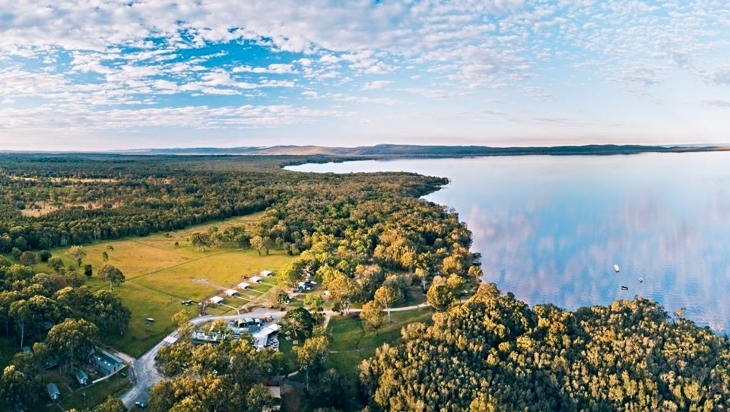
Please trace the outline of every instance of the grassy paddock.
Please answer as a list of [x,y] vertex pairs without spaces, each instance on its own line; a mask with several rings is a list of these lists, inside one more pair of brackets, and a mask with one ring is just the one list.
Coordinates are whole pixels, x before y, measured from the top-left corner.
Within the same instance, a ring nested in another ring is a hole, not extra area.
[[[106,343],[132,356],[139,356],[155,344],[174,328],[170,319],[173,314],[182,309],[186,310],[191,317],[198,314],[198,305],[186,306],[180,305],[182,300],[190,299],[197,303],[218,293],[222,289],[232,287],[246,278],[265,270],[276,271],[293,258],[282,251],[272,250],[270,254],[259,256],[256,251],[221,247],[201,251],[190,245],[188,239],[193,232],[203,232],[214,226],[222,230],[231,225],[252,225],[258,220],[260,213],[192,227],[184,230],[113,241],[106,241],[84,246],[88,254],[82,264],[91,264],[95,274],[86,282],[92,290],[109,289],[109,284],[96,276],[99,268],[106,263],[116,266],[125,274],[126,282],[113,290],[133,313],[128,331],[122,336],[113,335],[102,338]],[[241,294],[244,299],[226,297],[223,303],[235,307],[240,307],[269,289],[271,285],[260,284],[253,286],[255,290]],[[76,262],[64,255],[68,248],[52,249],[53,255],[61,257],[67,266],[78,270]],[[207,308],[209,314],[224,314],[235,313],[234,309],[224,306]],[[36,266],[36,271],[49,271],[45,264]],[[149,317],[154,318],[155,322],[149,324],[144,321]],[[103,260],[104,251],[108,256],[108,261]],[[265,280],[275,282],[275,278]]]

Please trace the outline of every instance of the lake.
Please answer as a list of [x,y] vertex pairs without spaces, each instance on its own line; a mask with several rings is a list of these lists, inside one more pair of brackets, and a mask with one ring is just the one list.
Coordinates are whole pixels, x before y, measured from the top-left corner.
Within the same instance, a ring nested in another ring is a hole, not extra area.
[[[646,153],[627,156],[533,156],[371,161],[304,165],[286,168],[297,171],[347,173],[351,172],[404,171],[448,177],[451,183],[443,189],[426,197],[430,201],[454,207],[473,234],[473,251],[481,253],[485,281],[496,283],[503,292],[510,291],[530,305],[549,302],[569,310],[639,295],[660,302],[670,314],[683,307],[686,318],[725,334],[730,328],[730,153],[695,153],[673,154]],[[614,265],[619,265],[621,273],[614,273]]]

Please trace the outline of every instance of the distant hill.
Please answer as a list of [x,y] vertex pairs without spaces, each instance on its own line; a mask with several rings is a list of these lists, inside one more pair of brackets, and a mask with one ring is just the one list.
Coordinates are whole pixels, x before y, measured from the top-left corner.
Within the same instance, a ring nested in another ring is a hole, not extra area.
[[115,152],[120,154],[177,155],[323,155],[341,157],[365,157],[369,158],[392,157],[457,157],[480,156],[554,155],[607,155],[634,154],[648,152],[685,152],[730,151],[730,146],[655,146],[633,145],[593,145],[571,146],[533,147],[456,146],[383,144],[372,146],[346,147],[331,147],[307,145],[303,146],[285,145],[266,147],[248,147],[216,148],[212,147],[145,149],[121,151]]

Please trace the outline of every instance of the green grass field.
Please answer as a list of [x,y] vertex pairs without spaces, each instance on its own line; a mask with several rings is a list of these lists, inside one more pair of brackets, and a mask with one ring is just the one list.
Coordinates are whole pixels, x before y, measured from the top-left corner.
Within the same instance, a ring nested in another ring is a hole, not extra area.
[[431,317],[433,313],[432,308],[423,308],[410,311],[396,312],[391,313],[392,323],[384,325],[376,332],[364,328],[364,323],[357,316],[338,316],[331,319],[328,328],[333,338],[330,348],[332,352],[329,356],[327,362],[327,367],[335,369],[346,377],[349,383],[350,395],[355,398],[359,376],[356,367],[365,359],[374,355],[376,349],[385,343],[396,344],[400,338],[400,330],[409,323],[420,322],[431,324]]
[[[192,227],[181,231],[161,233],[149,236],[102,242],[83,246],[88,253],[82,264],[92,264],[95,273],[86,283],[93,290],[108,289],[110,284],[97,277],[97,270],[106,263],[116,266],[124,273],[126,280],[121,286],[114,287],[114,293],[119,295],[125,304],[132,312],[130,327],[123,336],[113,335],[101,338],[109,345],[134,357],[141,355],[174,329],[170,316],[184,308],[191,317],[198,314],[198,305],[185,306],[180,303],[188,298],[197,303],[216,294],[221,290],[232,287],[246,278],[263,270],[270,270],[275,272],[292,258],[281,251],[272,250],[270,254],[259,256],[255,250],[245,250],[221,247],[201,251],[190,245],[188,238],[191,233],[205,231],[214,226],[222,230],[231,225],[251,225],[259,218],[258,214]],[[207,313],[212,314],[235,313],[235,309],[261,296],[275,282],[274,278],[265,281],[272,283],[254,285],[252,290],[241,294],[241,298],[226,298],[223,303],[229,306],[209,307]],[[66,266],[78,270],[76,262],[64,255],[68,248],[60,248],[51,251],[53,255],[63,258]],[[37,264],[36,272],[50,272],[46,264]],[[156,322],[146,323],[145,318],[154,318]],[[108,253],[108,262],[103,260],[103,252]]]

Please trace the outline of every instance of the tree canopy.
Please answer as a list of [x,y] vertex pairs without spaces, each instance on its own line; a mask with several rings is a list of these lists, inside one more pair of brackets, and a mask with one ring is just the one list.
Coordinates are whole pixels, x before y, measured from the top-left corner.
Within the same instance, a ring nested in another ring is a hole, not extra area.
[[477,295],[465,303],[433,316],[434,324],[428,327],[420,323],[410,324],[402,330],[403,343],[395,346],[385,345],[360,365],[362,384],[375,409],[424,411],[429,410],[519,410],[534,411],[557,410],[729,410],[730,347],[727,340],[686,320],[671,321],[661,306],[643,298],[616,301],[609,306],[592,306],[569,312],[548,304],[530,308],[511,294],[502,295],[494,285],[482,285]]

